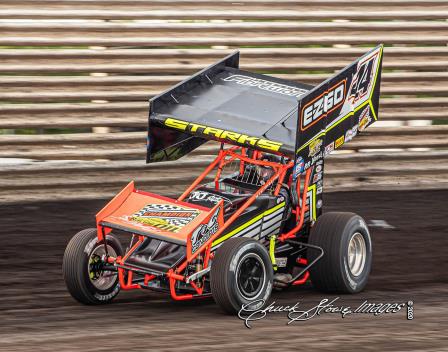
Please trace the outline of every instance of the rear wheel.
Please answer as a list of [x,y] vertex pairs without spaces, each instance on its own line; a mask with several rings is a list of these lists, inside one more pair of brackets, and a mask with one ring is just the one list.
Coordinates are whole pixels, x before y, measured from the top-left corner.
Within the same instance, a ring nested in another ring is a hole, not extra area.
[[[310,275],[313,285],[319,290],[327,292],[356,293],[362,291],[367,283],[371,268],[372,256],[372,247],[371,240],[368,228],[364,220],[360,216],[353,213],[333,212],[329,212],[319,217],[316,223],[311,230],[309,238],[309,243],[320,247],[324,250],[324,255],[315,265],[310,268]],[[308,257],[310,261],[314,260],[319,253],[315,251],[309,251]]]
[[[106,253],[106,249],[103,242],[98,242],[97,234],[97,230],[92,228],[78,232],[70,241],[67,246],[64,254],[63,263],[63,274],[66,285],[69,292],[78,302],[85,304],[101,304],[110,302],[119,292],[120,289],[117,272],[108,268],[102,259]],[[123,251],[120,242],[110,233],[106,238],[107,251],[108,255],[115,257],[123,255]]]
[[243,306],[252,302],[250,309],[258,309],[262,307],[269,298],[272,291],[273,277],[273,273],[272,264],[268,253],[264,246],[252,239],[246,238],[233,238],[226,241],[217,249],[211,268],[211,289],[214,300],[225,312],[232,314],[237,313]]

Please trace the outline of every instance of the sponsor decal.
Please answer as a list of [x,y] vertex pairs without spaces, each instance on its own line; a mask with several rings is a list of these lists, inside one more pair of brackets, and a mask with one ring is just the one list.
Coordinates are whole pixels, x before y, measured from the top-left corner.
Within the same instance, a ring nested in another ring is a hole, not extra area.
[[316,194],[321,194],[323,191],[323,187],[317,187]]
[[365,129],[369,124],[371,122],[370,111],[369,107],[367,105],[366,109],[364,109],[359,118],[358,131],[361,132],[365,130]]
[[276,257],[275,259],[277,266],[277,267],[281,268],[282,267],[286,267],[287,265],[287,259],[289,258],[285,257]]
[[316,173],[320,173],[322,170],[322,165],[321,164],[317,164],[316,169]]
[[222,199],[227,204],[231,204],[231,202],[229,199],[222,196],[204,191],[199,190],[191,193],[188,199],[188,201],[200,201],[209,202],[215,205],[219,203]]
[[309,144],[309,152],[308,156],[311,157],[315,156],[320,150],[321,147],[323,142],[322,143],[322,139],[317,139],[313,141]]
[[357,135],[358,129],[358,124],[357,124],[350,129],[346,131],[345,138],[345,143],[349,142],[350,141]]
[[323,200],[319,199],[316,204],[316,207],[320,209],[322,206],[322,201]]
[[346,94],[346,78],[336,84],[328,90],[313,100],[308,103],[302,108],[300,117],[301,125],[301,130],[303,131],[307,129],[326,116],[337,108],[342,105],[345,100]]
[[232,144],[236,143],[241,145],[253,147],[270,151],[279,151],[283,144],[281,143],[269,140],[229,131],[189,122],[172,118],[167,118],[163,123],[168,127],[193,134],[205,136],[209,136],[214,139],[224,140]]
[[285,201],[285,200],[284,196],[280,195],[279,195],[276,200],[276,203],[279,204]]
[[194,253],[214,235],[218,230],[219,226],[218,221],[218,217],[221,209],[222,208],[218,207],[213,215],[212,215],[207,224],[201,224],[193,233],[191,237],[191,252]]
[[332,142],[326,146],[324,152],[324,156],[329,155],[333,150],[334,152],[335,147],[335,143],[333,142]]
[[294,167],[293,179],[296,180],[301,173],[303,172],[304,168],[304,161],[303,157],[298,156],[296,163]]
[[320,152],[318,154],[312,157],[311,164],[313,165],[317,163],[321,158],[322,160],[323,154],[324,153]]
[[142,208],[141,210],[130,216],[130,220],[131,220],[163,230],[176,233],[195,218],[199,215],[199,211],[194,209],[182,207],[176,205],[166,204],[149,204]]
[[350,87],[348,96],[347,100],[354,104],[358,101],[365,97],[370,91],[373,81],[374,71],[376,60],[378,59],[380,51],[376,51],[373,55],[358,63],[357,71],[354,76]]
[[322,179],[322,173],[318,173],[313,176],[313,182],[311,183],[316,183],[318,181]]
[[305,94],[307,90],[266,80],[243,75],[232,75],[221,80],[229,82],[234,82],[240,85],[254,87],[271,92],[294,97],[299,97]]
[[342,136],[337,139],[336,138],[335,145],[335,149],[336,149],[343,145],[344,143],[344,135],[342,135]]

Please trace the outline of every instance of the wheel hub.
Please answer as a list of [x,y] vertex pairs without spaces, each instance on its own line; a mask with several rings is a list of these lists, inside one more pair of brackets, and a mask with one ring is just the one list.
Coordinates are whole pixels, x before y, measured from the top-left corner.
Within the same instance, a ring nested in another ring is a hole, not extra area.
[[349,242],[348,251],[348,262],[350,271],[354,276],[358,276],[362,273],[365,266],[366,258],[367,253],[365,240],[361,233],[357,232],[352,235],[352,236]]
[[262,259],[258,255],[254,254],[249,254],[244,257],[240,262],[237,272],[237,286],[242,295],[248,298],[252,298],[256,297],[263,287],[266,274],[264,265]]
[[[116,281],[117,273],[113,271],[103,269],[105,264],[102,260],[102,258],[106,253],[104,245],[100,244],[94,249],[90,255],[88,262],[88,274],[90,281],[96,289],[103,291],[110,289],[114,285]],[[107,251],[109,255],[116,257],[116,253],[114,249],[109,245],[107,245]]]

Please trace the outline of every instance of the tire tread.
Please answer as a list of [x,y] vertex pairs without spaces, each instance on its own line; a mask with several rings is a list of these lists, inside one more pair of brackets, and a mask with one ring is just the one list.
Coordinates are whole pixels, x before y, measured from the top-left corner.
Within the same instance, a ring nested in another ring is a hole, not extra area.
[[260,246],[264,250],[266,249],[257,241],[253,239],[244,237],[235,237],[226,241],[216,250],[210,273],[210,284],[212,295],[216,303],[228,314],[235,314],[236,310],[236,302],[233,302],[231,290],[235,287],[229,287],[228,283],[229,267],[235,253],[242,245],[249,242],[253,242]]
[[[345,284],[342,272],[339,270],[335,270],[335,264],[340,262],[340,257],[342,242],[341,240],[347,223],[354,217],[359,217],[357,214],[348,212],[330,212],[321,215],[313,228],[312,228],[309,239],[309,243],[315,245],[322,247],[324,251],[324,257],[310,269],[311,280],[314,286],[319,290],[325,292],[332,292],[351,293]],[[317,254],[314,250],[309,256],[310,261],[316,258]]]

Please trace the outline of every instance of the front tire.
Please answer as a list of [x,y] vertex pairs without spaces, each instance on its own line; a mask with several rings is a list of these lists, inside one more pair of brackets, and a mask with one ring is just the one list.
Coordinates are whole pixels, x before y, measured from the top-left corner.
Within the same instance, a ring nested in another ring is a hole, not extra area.
[[[70,241],[67,246],[64,254],[62,270],[64,279],[68,290],[72,297],[79,302],[87,305],[108,303],[119,293],[120,287],[117,272],[103,269],[104,263],[101,259],[105,253],[105,247],[103,242],[98,242],[97,233],[96,229],[92,228],[78,232]],[[108,254],[115,257],[123,255],[122,247],[119,241],[112,234],[106,235],[106,241]]]
[[232,238],[224,242],[217,250],[211,268],[210,278],[211,292],[216,303],[226,312],[230,314],[235,314],[241,310],[242,306],[253,302],[250,306],[251,310],[259,309],[265,304],[271,295],[273,283],[273,273],[272,264],[267,250],[258,242],[252,239],[242,237],[240,238]]
[[[372,258],[372,244],[368,228],[362,217],[353,213],[335,212],[331,212],[321,215],[311,230],[309,238],[309,243],[320,247],[324,250],[324,256],[314,265],[310,269],[310,275],[313,285],[319,290],[325,292],[356,293],[362,291],[367,283],[371,268]],[[319,253],[316,251],[310,250],[308,256],[309,262],[315,259]]]

